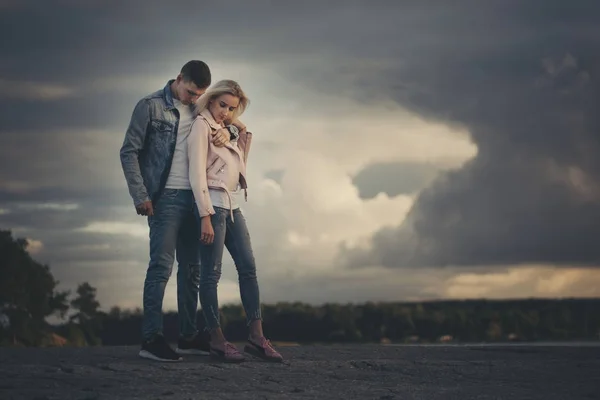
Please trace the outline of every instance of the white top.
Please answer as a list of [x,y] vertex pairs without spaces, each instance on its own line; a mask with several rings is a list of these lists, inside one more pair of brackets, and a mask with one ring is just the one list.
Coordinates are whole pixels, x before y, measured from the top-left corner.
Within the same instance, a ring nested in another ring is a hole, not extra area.
[[[225,184],[229,190],[231,195],[231,209],[236,209],[240,207],[236,197],[240,194],[241,190],[239,183],[239,168],[234,167],[239,165],[238,156],[231,151],[229,151],[225,160],[227,164],[226,170],[218,173],[222,174],[221,179]],[[219,207],[229,209],[230,207],[229,202],[229,198],[225,192],[221,190],[209,188],[209,194],[213,207]],[[237,140],[232,140],[231,143],[233,146],[237,146]],[[223,174],[227,171],[227,175]]]
[[191,106],[185,105],[178,100],[174,98],[174,104],[180,114],[180,118],[178,127],[176,143],[171,168],[165,187],[169,189],[186,189],[191,190],[189,178],[188,152],[187,145],[187,138],[190,132],[190,128],[194,119]]

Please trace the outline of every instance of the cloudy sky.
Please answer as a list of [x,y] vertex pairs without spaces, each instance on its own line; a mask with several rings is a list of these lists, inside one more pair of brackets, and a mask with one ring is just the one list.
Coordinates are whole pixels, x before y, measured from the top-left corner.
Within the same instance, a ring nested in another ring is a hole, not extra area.
[[[243,205],[252,235],[263,301],[351,302],[431,299],[600,296],[600,116],[594,116],[600,105],[600,5],[593,1],[359,1],[231,1],[223,2],[135,0],[0,0],[0,228],[31,240],[30,250],[39,261],[47,262],[64,289],[86,280],[97,287],[102,306],[141,307],[141,292],[148,260],[147,220],[136,215],[120,168],[119,149],[136,100],[164,86],[189,59],[203,59],[212,69],[214,79],[237,79],[253,101],[243,119],[255,134],[249,162],[249,202]],[[236,273],[227,255],[220,290],[221,302],[238,302]],[[166,309],[176,308],[174,278],[166,292]]]

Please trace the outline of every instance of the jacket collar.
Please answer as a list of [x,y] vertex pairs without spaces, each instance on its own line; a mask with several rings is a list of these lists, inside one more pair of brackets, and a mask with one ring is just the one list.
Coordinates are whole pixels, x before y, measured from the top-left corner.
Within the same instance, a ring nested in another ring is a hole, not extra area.
[[175,108],[173,99],[173,95],[171,89],[171,85],[175,80],[176,79],[172,79],[167,82],[167,83],[163,90],[163,97],[165,101],[167,110],[171,110]]
[[[223,127],[215,121],[212,115],[208,109],[204,109],[203,111],[199,113],[199,116],[206,120],[211,128],[215,130],[222,129]],[[228,142],[225,146],[226,147],[237,152],[241,159],[243,159],[243,157],[240,153],[238,147],[233,145],[232,142]]]
[[223,128],[222,126],[215,121],[212,115],[208,109],[204,109],[199,115],[203,117],[209,124],[211,128],[215,129],[215,130]]

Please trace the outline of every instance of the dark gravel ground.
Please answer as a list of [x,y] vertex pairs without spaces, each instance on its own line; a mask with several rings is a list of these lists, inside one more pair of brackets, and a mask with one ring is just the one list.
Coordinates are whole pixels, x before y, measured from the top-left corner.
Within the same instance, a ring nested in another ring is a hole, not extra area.
[[0,399],[60,400],[127,399],[326,399],[536,399],[551,400],[600,399],[600,346],[421,346],[338,345],[330,346],[280,347],[287,360],[285,364],[272,364],[253,359],[238,365],[223,364],[202,356],[188,357],[181,363],[171,364],[157,363],[137,358],[138,347],[64,348],[26,349],[0,348]]

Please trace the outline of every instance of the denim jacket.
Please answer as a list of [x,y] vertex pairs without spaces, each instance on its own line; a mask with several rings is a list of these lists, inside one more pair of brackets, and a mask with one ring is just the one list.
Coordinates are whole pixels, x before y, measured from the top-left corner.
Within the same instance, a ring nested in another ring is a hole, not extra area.
[[163,89],[155,92],[141,99],[136,105],[120,151],[120,159],[130,194],[135,205],[151,200],[155,204],[163,190],[169,174],[174,153],[180,116],[173,102],[173,96],[169,85],[175,80],[170,80]]

